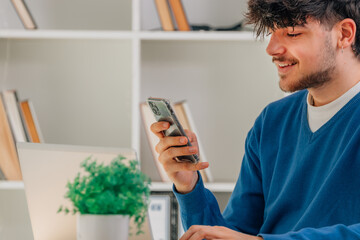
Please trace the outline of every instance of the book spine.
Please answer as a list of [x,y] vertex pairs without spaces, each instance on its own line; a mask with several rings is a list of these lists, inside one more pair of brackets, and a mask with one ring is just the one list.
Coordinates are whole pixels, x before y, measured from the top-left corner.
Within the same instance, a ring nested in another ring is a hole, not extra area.
[[169,0],[170,5],[174,16],[176,21],[177,26],[179,31],[191,31],[190,26],[187,19],[183,5],[181,1],[182,0]]
[[35,113],[33,109],[33,106],[29,100],[25,100],[25,101],[20,102],[19,106],[21,115],[29,141],[35,143],[40,143],[44,141],[41,141],[42,137],[41,138],[39,132],[39,127],[36,118]]
[[18,103],[18,105],[19,111],[23,126],[24,126],[24,132],[28,141],[31,142],[33,142],[32,138],[32,134],[30,126],[28,122],[28,116],[26,112],[26,109],[24,109],[24,106],[22,102],[20,103]]
[[4,105],[2,99],[3,95],[0,98],[0,167],[3,173],[7,180],[22,180],[22,178],[20,166],[13,136],[11,130]]
[[178,228],[178,222],[179,218],[178,213],[179,213],[178,208],[178,203],[176,198],[174,194],[171,191],[170,197],[171,195],[171,208],[170,223],[171,221],[170,229],[171,233],[170,234],[170,239],[173,240],[178,240],[180,236],[179,237]]
[[36,29],[37,27],[32,16],[31,16],[30,12],[28,8],[23,0],[11,0],[16,11],[22,23],[26,29]]
[[21,118],[18,104],[18,100],[17,95],[15,90],[7,90],[9,91],[4,91],[3,94],[4,103],[7,115],[9,119],[10,125],[14,135],[15,141],[16,142],[27,142],[27,138],[25,132],[24,125]]
[[172,21],[171,13],[169,7],[167,0],[155,0],[155,3],[162,28],[165,31],[173,31],[175,30],[174,25]]

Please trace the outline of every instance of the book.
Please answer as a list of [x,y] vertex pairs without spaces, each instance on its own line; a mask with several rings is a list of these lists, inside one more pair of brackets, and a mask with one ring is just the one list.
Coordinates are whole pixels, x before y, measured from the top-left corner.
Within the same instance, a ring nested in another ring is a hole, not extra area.
[[18,104],[18,99],[16,90],[7,90],[2,92],[3,101],[4,101],[5,108],[9,121],[12,131],[14,136],[15,142],[27,142],[27,138],[25,132],[24,126],[21,118],[19,109]]
[[152,111],[151,110],[149,106],[145,103],[141,103],[140,105],[140,109],[142,120],[143,120],[143,124],[148,141],[153,157],[156,166],[161,179],[164,182],[171,182],[171,181],[168,176],[162,165],[159,161],[158,158],[159,158],[159,154],[155,151],[155,146],[158,144],[159,140],[157,136],[153,133],[151,132],[150,127],[156,121]]
[[7,180],[22,180],[21,170],[16,149],[15,144],[6,112],[3,102],[2,98],[0,96],[0,150],[1,148],[0,155],[0,168],[4,175]]
[[30,12],[28,8],[23,0],[11,0],[12,3],[22,23],[26,29],[36,29],[37,27],[33,18],[30,13]]
[[173,240],[178,240],[180,236],[179,236],[178,232],[179,226],[179,209],[177,199],[172,191],[152,191],[150,196],[149,213],[149,217],[150,227],[152,234],[154,240],[166,239]]
[[151,231],[153,240],[161,240],[170,239],[170,196],[166,195],[151,195],[150,197],[150,201],[148,209],[148,213]]
[[155,0],[155,3],[159,18],[162,28],[165,31],[173,31],[175,30],[171,14],[167,0]]
[[179,31],[191,31],[190,26],[187,19],[183,5],[181,0],[169,0],[169,3],[174,17]]
[[40,129],[38,121],[35,113],[33,103],[29,100],[24,100],[19,103],[20,108],[20,112],[22,117],[25,128],[25,133],[26,131],[29,141],[29,142],[38,143],[44,143],[43,138]]
[[[188,105],[186,101],[181,101],[173,104],[173,107],[176,114],[180,123],[183,127],[184,128],[196,133],[197,131]],[[213,178],[211,172],[209,168],[205,168],[207,169],[200,170],[201,176],[202,176],[203,182],[212,182]],[[205,162],[207,162],[205,154],[205,152],[203,149],[199,136],[197,136],[197,140],[199,149],[199,153],[200,161]]]

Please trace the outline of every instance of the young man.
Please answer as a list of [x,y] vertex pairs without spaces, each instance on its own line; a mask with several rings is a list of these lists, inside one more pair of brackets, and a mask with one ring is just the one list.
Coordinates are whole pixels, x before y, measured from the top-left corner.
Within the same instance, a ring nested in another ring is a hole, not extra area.
[[[174,157],[198,152],[198,148],[181,147],[187,140],[182,137],[164,137],[161,132],[169,127],[169,123],[161,122],[153,124],[151,129],[161,139],[156,149],[160,154],[159,160],[174,183],[174,191],[180,204],[184,226],[189,229],[181,239],[241,239],[245,240],[266,239],[302,240],[315,239],[360,239],[360,82],[360,30],[360,0],[250,0],[247,16],[250,23],[254,24],[258,35],[267,33],[271,35],[267,50],[277,68],[280,79],[279,85],[282,90],[296,93],[268,105],[256,120],[247,137],[241,173],[225,211],[221,214],[213,194],[205,188],[197,171],[207,167],[209,163],[201,163],[194,165],[173,161]],[[189,132],[191,141],[196,144],[196,136]]]

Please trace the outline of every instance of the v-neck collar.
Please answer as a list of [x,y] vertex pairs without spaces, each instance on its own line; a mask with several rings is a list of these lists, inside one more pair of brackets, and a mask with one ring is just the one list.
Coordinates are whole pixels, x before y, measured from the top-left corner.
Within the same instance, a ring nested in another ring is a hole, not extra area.
[[305,133],[308,138],[309,143],[311,142],[319,136],[323,134],[326,130],[334,124],[343,113],[347,111],[347,109],[357,102],[360,98],[360,93],[358,93],[346,104],[331,118],[325,123],[317,130],[314,132],[311,131],[308,120],[307,115],[308,115],[307,104],[307,94],[304,94],[302,101],[302,106],[301,123]]

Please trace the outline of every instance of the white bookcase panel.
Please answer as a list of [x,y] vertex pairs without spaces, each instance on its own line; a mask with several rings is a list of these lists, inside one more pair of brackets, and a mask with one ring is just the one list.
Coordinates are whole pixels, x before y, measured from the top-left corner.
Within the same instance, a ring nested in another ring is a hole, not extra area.
[[[132,15],[131,0],[100,0],[102,1],[94,0],[60,0],[27,0],[26,3],[39,29],[72,29],[80,30],[84,29],[91,30],[131,30],[131,23]],[[5,29],[23,29],[23,25],[20,21],[10,0],[0,0],[0,28]]]
[[[269,56],[268,58],[265,53],[265,43],[260,42],[212,41],[201,42],[197,41],[142,41],[142,61],[141,100],[145,101],[148,96],[169,98],[173,101],[187,100],[198,131],[198,136],[202,142],[215,181],[235,181],[238,176],[244,150],[244,140],[253,123],[260,112],[269,102],[278,99],[283,96],[277,85],[277,74]],[[141,152],[143,169],[153,171],[152,157],[147,143],[147,139],[142,136],[141,141]]]
[[[1,188],[5,185],[0,181],[0,239],[9,240],[33,240],[32,233],[31,225],[26,202],[26,198],[24,190],[20,188],[10,189],[12,188]],[[15,186],[19,187],[16,183],[13,187]],[[11,183],[12,185],[15,183]]]
[[0,69],[3,69],[1,77],[2,81],[1,89],[17,89],[20,99],[30,98],[33,102],[46,143],[58,143],[83,145],[131,147],[131,127],[132,118],[131,114],[132,100],[131,41],[123,40],[118,41],[106,40],[39,40],[33,39],[29,40],[12,40],[2,39],[0,43],[1,47],[0,62]]

